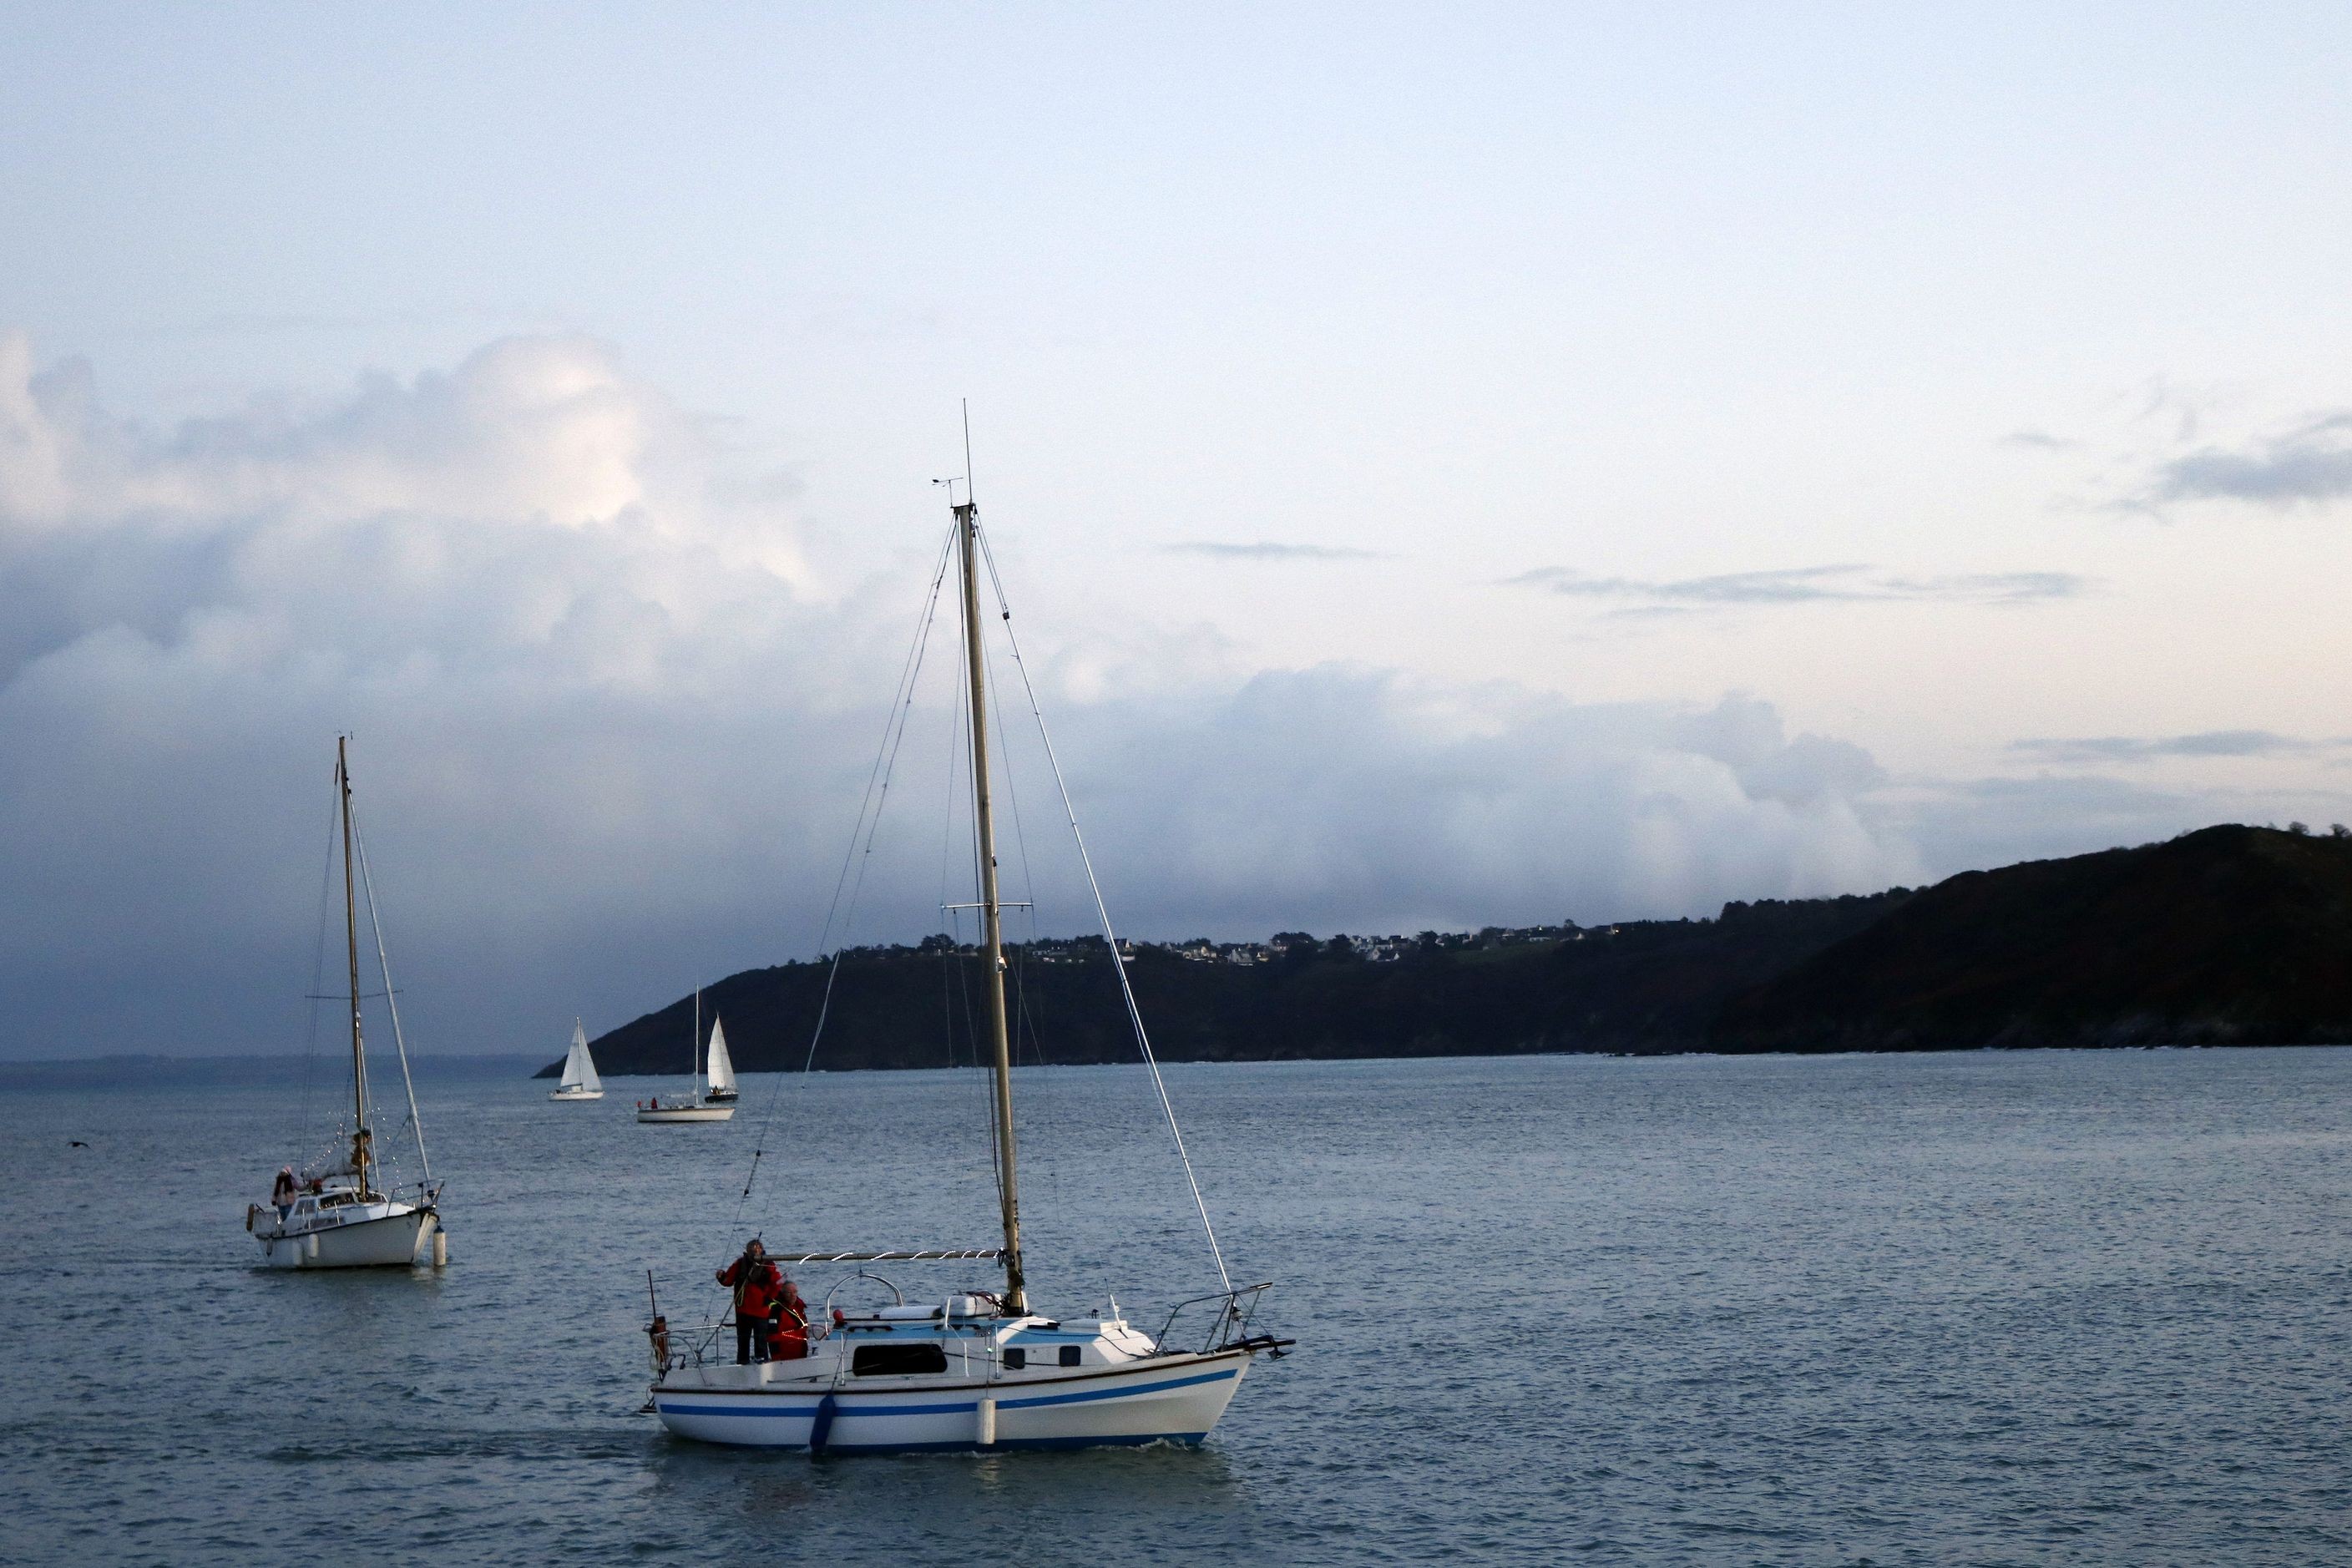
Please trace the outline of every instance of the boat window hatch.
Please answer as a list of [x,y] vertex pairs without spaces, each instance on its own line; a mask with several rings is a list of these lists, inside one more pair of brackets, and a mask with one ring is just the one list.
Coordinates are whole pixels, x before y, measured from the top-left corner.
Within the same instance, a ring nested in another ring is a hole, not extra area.
[[948,1370],[944,1346],[935,1342],[891,1344],[869,1344],[857,1347],[853,1354],[852,1373],[857,1376],[943,1373]]
[[1026,1366],[1026,1351],[1025,1347],[1009,1346],[1003,1350],[1003,1365],[1009,1370],[1024,1370]]
[[1081,1347],[1074,1344],[1066,1344],[1059,1347],[1059,1363],[1065,1367],[1075,1367],[1081,1363]]

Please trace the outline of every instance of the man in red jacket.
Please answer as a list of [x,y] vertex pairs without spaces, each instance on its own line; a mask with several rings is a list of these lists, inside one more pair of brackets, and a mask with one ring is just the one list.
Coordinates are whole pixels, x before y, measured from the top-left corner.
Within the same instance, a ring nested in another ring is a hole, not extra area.
[[770,1311],[778,1296],[780,1277],[774,1266],[766,1260],[763,1244],[754,1237],[736,1261],[716,1273],[717,1282],[732,1288],[739,1365],[769,1360]]
[[808,1308],[791,1279],[783,1278],[772,1302],[771,1359],[780,1361],[803,1359],[808,1355]]

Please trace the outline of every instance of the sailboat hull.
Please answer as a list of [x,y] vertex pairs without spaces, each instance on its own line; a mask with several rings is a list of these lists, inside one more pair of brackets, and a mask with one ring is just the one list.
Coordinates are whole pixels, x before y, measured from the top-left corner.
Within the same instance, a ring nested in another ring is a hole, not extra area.
[[669,1123],[725,1121],[730,1120],[737,1109],[732,1105],[701,1105],[654,1108],[639,1106],[635,1119],[642,1123]]
[[410,1266],[419,1262],[437,1225],[436,1212],[403,1204],[370,1205],[370,1208],[384,1211],[372,1217],[306,1230],[257,1232],[267,1268],[304,1269]]
[[784,1381],[800,1363],[773,1363],[748,1368],[680,1369],[654,1389],[654,1407],[666,1427],[682,1437],[725,1446],[866,1453],[1037,1448],[1202,1442],[1218,1422],[1249,1366],[1253,1352],[1238,1349],[1199,1356],[1155,1357],[1112,1371],[1069,1376],[891,1387],[840,1385],[830,1370],[794,1387]]
[[592,1090],[571,1089],[553,1091],[547,1097],[552,1101],[567,1102],[601,1100],[604,1097],[604,1091],[600,1089]]

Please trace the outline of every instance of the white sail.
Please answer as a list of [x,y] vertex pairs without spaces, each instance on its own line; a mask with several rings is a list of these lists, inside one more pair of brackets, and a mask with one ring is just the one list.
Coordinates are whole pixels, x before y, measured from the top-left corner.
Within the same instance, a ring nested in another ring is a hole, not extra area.
[[569,1090],[601,1091],[601,1081],[595,1069],[584,1034],[584,1026],[575,1021],[575,1030],[560,1082],[560,1088]]
[[714,1022],[709,1043],[707,1068],[709,1089],[713,1094],[733,1094],[737,1089],[736,1077],[724,1037],[722,1023],[714,1015]]

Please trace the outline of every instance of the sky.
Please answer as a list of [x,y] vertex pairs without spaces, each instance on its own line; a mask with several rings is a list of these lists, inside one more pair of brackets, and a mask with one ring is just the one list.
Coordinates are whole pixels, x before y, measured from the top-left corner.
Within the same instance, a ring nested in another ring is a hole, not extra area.
[[1863,891],[2232,821],[2352,821],[2341,593],[2352,558],[2352,101],[2340,90],[2352,14],[2331,6],[373,6],[45,5],[0,17],[0,1057],[300,1051],[309,1035],[335,734],[345,731],[411,1041],[423,1050],[561,1052],[575,1014],[598,1033],[740,968],[938,930],[958,870],[952,626],[935,622],[872,856],[845,855],[948,524],[940,478],[971,470],[1024,658],[997,648],[1016,868],[1041,931],[1085,931],[1091,917],[1019,675],[1031,677],[1120,929],[1158,939],[1709,915],[1727,900]]

